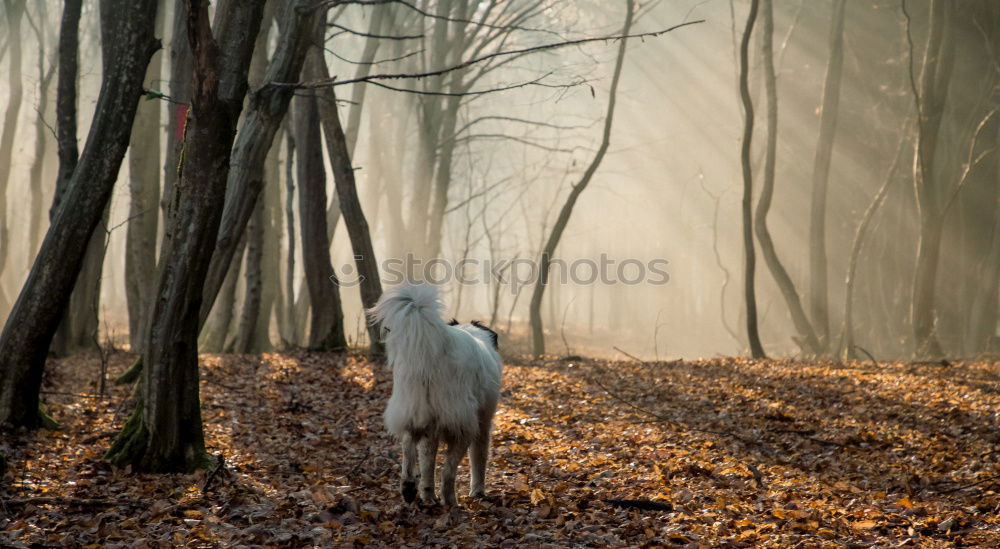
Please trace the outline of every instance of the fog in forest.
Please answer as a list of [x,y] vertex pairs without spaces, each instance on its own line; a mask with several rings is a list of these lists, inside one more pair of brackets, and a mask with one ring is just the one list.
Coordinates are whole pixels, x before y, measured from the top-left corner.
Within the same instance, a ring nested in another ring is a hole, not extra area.
[[[774,198],[766,217],[774,255],[788,282],[784,290],[756,229],[756,304],[761,343],[769,356],[969,356],[998,351],[1000,260],[1000,8],[990,0],[957,2],[935,21],[929,0],[774,0],[772,30],[762,8],[748,42],[748,89],[754,120],[750,154],[754,218],[771,171]],[[500,333],[505,349],[529,351],[529,307],[538,259],[567,198],[600,149],[625,13],[625,2],[514,0],[491,2],[414,2],[421,11],[490,24],[450,27],[401,3],[337,6],[328,15],[324,41],[328,73],[340,81],[373,74],[419,74],[490,54],[588,38],[610,38],[496,58],[436,76],[377,80],[335,87],[356,181],[384,284],[405,271],[443,282],[448,316],[485,321]],[[627,41],[606,155],[577,202],[553,257],[557,261],[540,306],[547,354],[636,357],[652,359],[748,354],[741,149],[747,122],[740,96],[740,51],[751,3],[744,0],[663,0],[638,4],[631,36],[689,25]],[[6,0],[0,7],[0,104],[5,108],[0,254],[0,318],[7,318],[44,238],[58,177],[56,89],[61,2]],[[320,88],[301,86],[272,143],[258,207],[201,334],[202,351],[233,351],[250,294],[259,297],[252,352],[309,345],[298,152],[304,138],[291,114]],[[79,280],[100,280],[99,303],[91,298],[73,314],[96,316],[75,346],[130,345],[128,286],[156,276],[126,270],[128,225],[154,219],[159,236],[136,245],[139,251],[162,245],[169,164],[184,129],[170,73],[175,3],[162,1],[157,33],[164,46],[154,56],[128,152],[88,257],[106,245],[102,268],[84,268]],[[98,2],[84,2],[79,28],[78,143],[83,150],[103,78]],[[350,343],[367,341],[349,230],[334,204],[330,263],[341,280],[344,332]],[[275,55],[282,32],[276,15],[265,21],[267,53]],[[262,86],[267,59],[257,50],[250,71],[250,92]],[[164,198],[138,210],[131,200],[149,182]],[[334,168],[322,147],[327,200],[336,199]],[[851,328],[846,328],[848,275],[853,261]],[[776,116],[776,141],[769,155],[769,116]],[[453,276],[462,259],[470,284]],[[140,164],[156,177],[131,177]]]

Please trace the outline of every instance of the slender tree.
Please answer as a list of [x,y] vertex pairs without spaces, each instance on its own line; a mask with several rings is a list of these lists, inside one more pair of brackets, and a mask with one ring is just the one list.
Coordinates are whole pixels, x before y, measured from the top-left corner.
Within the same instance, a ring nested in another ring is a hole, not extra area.
[[774,194],[778,127],[778,105],[777,86],[773,52],[773,15],[772,0],[763,0],[761,4],[762,20],[762,61],[767,102],[767,137],[763,179],[754,219],[754,227],[765,263],[770,271],[786,303],[798,335],[799,346],[809,354],[819,354],[820,344],[803,308],[799,295],[791,278],[781,262],[776,250],[767,225],[767,218]]
[[143,348],[143,363],[140,402],[105,457],[116,466],[132,465],[135,470],[158,472],[188,471],[209,464],[205,451],[200,409],[197,337],[201,323],[202,292],[222,213],[231,152],[247,88],[246,77],[253,50],[255,37],[261,24],[264,0],[227,0],[216,7],[215,28],[210,27],[207,0],[188,0],[187,29],[194,67],[191,110],[187,126],[181,177],[174,189],[170,236],[162,245],[156,295]]
[[[529,308],[532,337],[532,352],[537,355],[545,354],[544,333],[542,323],[541,308],[545,290],[548,284],[551,262],[562,235],[567,226],[576,203],[596,173],[607,152],[609,146],[616,105],[617,91],[624,62],[628,38],[621,38],[611,81],[601,143],[594,157],[579,181],[572,188],[548,236],[540,257],[538,274],[533,290]],[[634,0],[627,0],[626,5],[626,13],[622,36],[627,36],[632,26],[635,8]]]
[[296,144],[299,191],[300,230],[302,242],[303,267],[312,309],[309,332],[309,347],[327,350],[343,348],[346,344],[338,282],[330,260],[330,242],[327,237],[326,214],[326,182],[319,115],[316,96],[311,95],[297,97],[294,116],[296,131]]
[[749,345],[753,358],[765,358],[765,354],[759,338],[755,284],[755,272],[756,260],[753,237],[753,225],[752,210],[753,196],[751,154],[751,147],[754,124],[754,110],[749,88],[749,48],[752,34],[759,10],[759,0],[751,0],[750,10],[740,44],[739,56],[740,62],[739,87],[744,114],[744,129],[741,147],[741,160],[743,183],[742,215],[743,219],[743,240],[745,261],[744,278],[744,295],[746,307],[746,321]]
[[843,61],[844,24],[846,7],[846,0],[834,0],[829,39],[829,56],[824,83],[819,134],[814,159],[810,216],[810,238],[809,242],[810,272],[810,309],[813,329],[820,345],[820,350],[827,351],[830,345],[827,277],[828,271],[826,248],[826,229],[827,191],[837,123],[839,116],[840,86]]
[[[325,87],[317,90],[318,108],[322,122],[330,163],[333,170],[338,201],[350,239],[357,271],[356,278],[363,307],[367,309],[375,306],[382,293],[380,275],[368,224],[358,196],[349,144],[339,118],[336,96],[332,87]],[[329,80],[329,73],[320,49],[314,47],[308,55],[305,70],[307,78],[318,80]],[[376,352],[382,348],[377,326],[368,325],[368,332],[371,349]]]
[[73,206],[58,208],[18,299],[0,335],[0,424],[30,427],[38,426],[39,392],[46,355],[59,319],[64,312],[83,261],[87,245],[104,212],[128,144],[132,122],[141,93],[147,65],[158,44],[154,37],[156,0],[101,0],[100,12],[103,53],[102,86],[84,152],[66,187],[62,201]]

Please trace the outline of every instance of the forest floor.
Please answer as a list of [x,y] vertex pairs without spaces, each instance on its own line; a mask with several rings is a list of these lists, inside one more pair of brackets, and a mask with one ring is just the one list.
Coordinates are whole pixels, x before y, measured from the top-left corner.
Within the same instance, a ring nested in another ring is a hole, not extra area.
[[[204,356],[202,396],[207,448],[226,464],[216,474],[150,475],[112,470],[100,457],[130,412],[129,387],[113,387],[109,398],[93,397],[100,360],[76,358],[50,362],[44,397],[63,429],[38,432],[3,442],[11,454],[0,489],[0,546],[69,547],[400,546],[505,547],[925,547],[1000,547],[1000,363],[818,363],[737,359],[651,363],[594,361],[582,359],[508,360],[488,482],[491,503],[462,499],[454,509],[403,504],[398,492],[398,448],[380,424],[391,383],[385,364],[368,362],[362,354],[302,354]],[[132,358],[121,352],[110,357],[110,376],[122,372]],[[467,468],[463,463],[458,482],[467,490]]]

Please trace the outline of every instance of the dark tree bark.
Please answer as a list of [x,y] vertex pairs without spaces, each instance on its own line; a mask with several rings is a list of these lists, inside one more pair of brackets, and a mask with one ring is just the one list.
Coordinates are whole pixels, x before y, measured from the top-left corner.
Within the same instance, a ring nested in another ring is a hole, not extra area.
[[78,159],[77,128],[77,89],[78,69],[79,27],[82,5],[82,0],[65,0],[60,29],[58,48],[57,94],[56,105],[56,127],[59,162],[58,176],[50,214],[50,221],[54,219],[63,194],[76,166]]
[[[79,29],[82,0],[65,0],[60,26],[58,49],[58,58],[56,113],[56,130],[59,164],[52,204],[49,211],[50,224],[54,219],[64,193],[78,161],[77,124],[77,96]],[[67,329],[61,325],[52,339],[50,350],[57,355],[66,355],[68,348]]]
[[338,282],[330,260],[330,242],[327,235],[326,202],[326,177],[323,159],[319,113],[316,96],[301,96],[296,98],[294,117],[296,134],[297,169],[298,173],[300,222],[302,245],[303,266],[312,308],[310,322],[309,347],[326,350],[338,349],[346,346]]
[[[561,237],[569,222],[572,211],[579,197],[589,184],[600,165],[609,147],[612,127],[615,112],[617,91],[624,61],[628,39],[623,37],[620,41],[609,92],[608,104],[605,118],[601,144],[593,159],[578,183],[573,186],[551,230],[541,254],[538,275],[533,290],[529,308],[532,337],[532,352],[537,356],[545,353],[545,344],[541,313],[542,300],[548,282],[551,262]],[[626,16],[622,35],[628,35],[633,22],[635,5],[633,0],[627,0],[626,5]]]
[[181,177],[174,190],[171,237],[166,240],[161,254],[156,296],[143,349],[141,402],[105,456],[116,466],[131,464],[136,471],[161,472],[187,471],[210,464],[205,452],[200,408],[197,336],[200,328],[202,292],[217,233],[226,191],[230,155],[247,87],[246,77],[264,6],[264,0],[225,0],[216,8],[214,33],[209,21],[207,1],[188,0],[188,35],[194,66],[191,113],[187,126]]
[[844,23],[847,0],[834,0],[829,39],[830,54],[825,77],[821,110],[820,128],[814,160],[810,217],[810,309],[813,330],[823,352],[828,351],[830,346],[827,271],[826,236],[826,209],[828,181],[839,112],[840,86],[843,61]]
[[767,226],[767,217],[772,201],[775,182],[778,118],[778,105],[776,79],[773,56],[773,17],[772,0],[763,0],[761,9],[763,22],[762,27],[762,55],[767,103],[767,140],[765,156],[764,177],[754,219],[754,227],[764,259],[787,305],[798,335],[797,341],[803,350],[814,355],[820,353],[820,344],[803,308],[799,295],[792,280],[780,260]]
[[742,214],[743,218],[743,242],[745,259],[744,280],[744,295],[746,307],[746,320],[749,346],[753,358],[765,358],[765,354],[759,338],[755,284],[755,273],[756,259],[753,238],[753,230],[752,205],[753,201],[751,155],[751,146],[754,122],[754,111],[749,89],[749,45],[759,9],[759,0],[752,0],[740,46],[740,65],[739,86],[745,121],[741,149],[741,159],[743,182]]
[[227,185],[225,206],[212,262],[205,285],[204,296],[205,301],[201,315],[202,321],[208,313],[221,285],[236,246],[252,214],[264,183],[263,168],[275,134],[286,112],[294,90],[290,87],[274,84],[297,81],[312,37],[320,23],[325,20],[325,8],[306,9],[315,4],[309,0],[295,0],[279,16],[281,35],[264,78],[265,85],[251,94],[248,111],[242,124],[230,161],[232,167]]
[[[326,140],[328,155],[334,174],[336,191],[340,208],[348,231],[357,270],[356,278],[363,307],[367,309],[375,306],[382,293],[379,269],[372,242],[369,227],[360,203],[348,143],[339,118],[336,96],[332,87],[318,89],[317,101]],[[329,79],[329,73],[320,49],[312,48],[307,59],[306,74],[309,79]],[[377,326],[367,324],[371,350],[377,352],[382,348]]]
[[63,201],[73,207],[59,208],[52,222],[15,306],[8,318],[0,339],[0,423],[32,428],[38,425],[39,390],[48,347],[59,320],[65,309],[83,261],[87,244],[105,209],[127,147],[132,123],[140,96],[147,65],[158,44],[154,37],[156,0],[102,0],[100,9],[103,52],[102,86],[84,153],[67,186]]
[[[8,34],[8,48],[10,52],[10,64],[8,70],[8,101],[0,134],[0,219],[0,279],[2,279],[9,256],[9,229],[7,225],[7,201],[14,145],[23,96],[22,73],[22,51],[21,21],[25,10],[25,0],[4,0]],[[0,314],[6,311],[11,303],[0,283]]]

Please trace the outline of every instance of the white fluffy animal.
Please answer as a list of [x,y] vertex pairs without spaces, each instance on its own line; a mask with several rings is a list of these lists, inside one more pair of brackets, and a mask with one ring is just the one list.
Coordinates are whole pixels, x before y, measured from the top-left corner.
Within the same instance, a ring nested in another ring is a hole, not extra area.
[[447,445],[446,456],[441,475],[441,496],[444,504],[455,505],[455,478],[457,466],[469,450],[471,473],[470,497],[485,497],[485,475],[493,419],[499,398],[502,366],[497,349],[497,334],[479,323],[468,324],[446,323],[441,316],[444,306],[439,298],[437,287],[426,284],[396,286],[387,290],[369,312],[371,321],[381,327],[393,376],[392,393],[384,414],[385,427],[402,443],[403,453],[400,491],[404,501],[413,502],[417,493],[417,458],[419,453],[419,487],[421,499],[426,502],[435,501],[434,482],[435,459],[439,441]]

